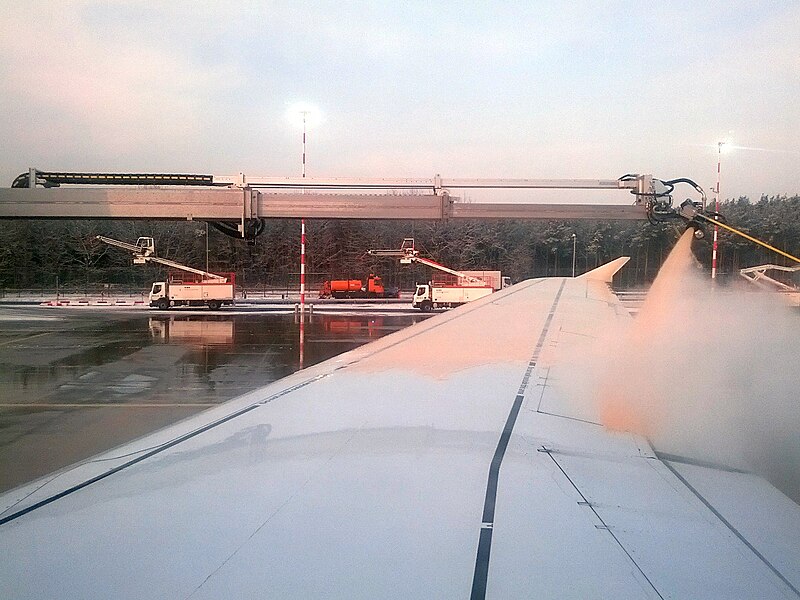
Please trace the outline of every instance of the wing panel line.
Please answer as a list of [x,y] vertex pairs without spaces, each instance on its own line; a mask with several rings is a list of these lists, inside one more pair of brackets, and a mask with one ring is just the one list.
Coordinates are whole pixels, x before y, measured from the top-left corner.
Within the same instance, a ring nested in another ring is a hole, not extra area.
[[583,502],[592,512],[602,525],[602,528],[606,530],[612,537],[617,544],[647,582],[655,593],[663,600],[664,596],[659,591],[630,553],[600,515],[594,506],[587,499],[554,456],[552,451],[543,446],[539,451],[547,454],[555,464],[559,470],[578,494]]
[[0,519],[1,526],[24,515],[73,493],[129,467],[178,444],[258,407],[258,405],[252,405],[205,426],[173,440],[129,461],[53,495]]
[[486,593],[493,527],[499,474],[500,468],[524,398],[524,394],[529,382],[532,372],[536,365],[565,285],[566,280],[562,280],[542,329],[534,351],[528,365],[501,435],[490,466],[477,553],[472,585],[471,600],[484,600]]
[[265,399],[244,407],[232,413],[162,444],[153,447],[142,449],[143,454],[96,476],[79,483],[0,519],[0,525],[5,524],[35,510],[51,503],[136,464],[225,423],[279,398],[313,383],[326,376],[323,374],[310,378],[278,392]]
[[667,460],[663,459],[660,461],[693,493],[722,523],[766,566],[797,596],[800,597],[800,590],[796,587],[763,555],[703,496],[700,492],[689,483],[687,479],[680,474]]

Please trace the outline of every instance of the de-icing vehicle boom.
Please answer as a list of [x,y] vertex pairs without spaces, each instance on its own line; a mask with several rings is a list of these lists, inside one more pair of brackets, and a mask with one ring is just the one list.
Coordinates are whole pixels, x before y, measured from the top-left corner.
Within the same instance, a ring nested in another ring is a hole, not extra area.
[[165,281],[154,283],[149,294],[150,306],[163,310],[177,306],[207,306],[213,310],[233,303],[235,293],[234,286],[235,278],[234,274],[220,275],[155,256],[155,245],[152,237],[139,237],[135,244],[128,243],[103,236],[96,236],[97,239],[105,243],[132,252],[133,264],[144,264],[150,262],[163,265],[175,270],[190,274],[177,276],[172,271]]

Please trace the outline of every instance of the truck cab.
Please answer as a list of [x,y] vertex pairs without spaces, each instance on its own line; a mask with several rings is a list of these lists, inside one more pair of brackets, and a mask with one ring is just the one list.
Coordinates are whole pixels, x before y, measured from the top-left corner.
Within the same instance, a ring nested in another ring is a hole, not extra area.
[[426,284],[417,284],[412,301],[412,306],[420,309],[424,312],[429,312],[433,307],[430,290],[430,285]]
[[149,295],[149,306],[158,308],[165,311],[170,305],[167,282],[154,282]]

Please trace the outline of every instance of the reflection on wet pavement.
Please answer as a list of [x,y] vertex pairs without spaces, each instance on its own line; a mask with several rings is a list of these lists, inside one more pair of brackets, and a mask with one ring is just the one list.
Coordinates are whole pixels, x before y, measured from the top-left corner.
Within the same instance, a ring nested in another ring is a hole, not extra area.
[[[57,318],[42,319],[41,309],[0,307],[0,492],[125,442],[297,371],[300,363],[299,326],[292,314],[275,314],[183,315],[176,313],[60,312]],[[305,368],[424,319],[423,315],[318,315],[305,324],[304,364]]]

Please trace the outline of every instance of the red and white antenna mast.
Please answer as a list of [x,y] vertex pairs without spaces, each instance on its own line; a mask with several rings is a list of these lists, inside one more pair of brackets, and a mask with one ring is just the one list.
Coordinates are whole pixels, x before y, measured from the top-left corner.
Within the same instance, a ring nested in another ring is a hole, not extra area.
[[[305,219],[301,218],[301,253],[300,276],[300,344],[299,365],[300,369],[304,368],[304,335],[305,313],[305,250],[306,242]],[[303,127],[302,140],[302,178],[305,179],[306,175],[306,129],[307,117],[310,111],[306,110],[302,110]],[[302,192],[305,193],[305,187]]]
[[[305,236],[305,218],[301,219],[301,257],[300,280],[300,300],[301,316],[304,312],[305,304],[305,245],[306,241]],[[307,116],[310,111],[304,110],[299,112],[301,112],[303,121],[302,144],[302,178],[306,178],[306,130]]]
[[[719,214],[720,206],[720,185],[721,157],[722,147],[725,142],[718,142],[718,153],[717,176],[715,191],[715,212]],[[711,274],[712,280],[716,280],[717,266],[718,242],[718,231],[719,227],[715,223],[714,228],[712,250],[712,270]]]

